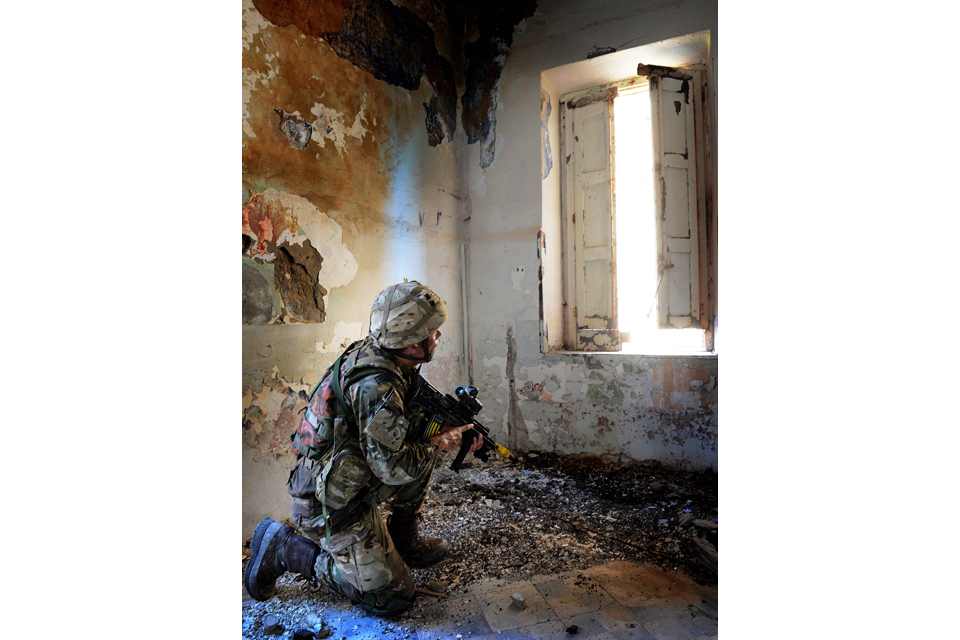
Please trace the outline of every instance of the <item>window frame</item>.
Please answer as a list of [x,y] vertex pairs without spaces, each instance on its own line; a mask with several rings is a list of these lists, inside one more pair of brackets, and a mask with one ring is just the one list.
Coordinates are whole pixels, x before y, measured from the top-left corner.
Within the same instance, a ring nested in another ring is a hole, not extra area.
[[[659,84],[663,78],[677,78],[688,81],[693,123],[693,161],[690,165],[693,175],[687,195],[691,213],[689,234],[696,258],[693,276],[688,279],[696,288],[691,293],[690,321],[684,325],[665,317],[664,295],[658,287],[658,303],[661,331],[684,330],[683,326],[704,330],[702,350],[693,351],[677,350],[685,355],[705,355],[715,352],[713,305],[711,299],[711,240],[708,229],[707,194],[712,186],[708,184],[707,150],[708,112],[706,103],[706,70],[701,64],[679,69],[642,64],[638,65],[636,76],[569,92],[559,97],[560,158],[564,160],[560,177],[561,239],[561,292],[563,308],[563,335],[561,352],[578,352],[619,353],[623,347],[620,340],[615,277],[612,286],[612,329],[617,337],[609,341],[608,348],[584,342],[577,315],[582,299],[582,291],[578,295],[576,234],[578,230],[574,209],[576,174],[574,135],[570,123],[573,108],[581,108],[605,100],[610,106],[620,90],[638,86]],[[608,113],[611,237],[612,273],[616,274],[615,176],[613,171],[615,119],[611,108]],[[665,245],[663,215],[658,200],[658,262],[661,275],[669,268],[669,261],[664,259]],[[659,157],[662,120],[658,120],[652,111],[655,158]],[[659,200],[663,167],[656,160],[655,191]]]

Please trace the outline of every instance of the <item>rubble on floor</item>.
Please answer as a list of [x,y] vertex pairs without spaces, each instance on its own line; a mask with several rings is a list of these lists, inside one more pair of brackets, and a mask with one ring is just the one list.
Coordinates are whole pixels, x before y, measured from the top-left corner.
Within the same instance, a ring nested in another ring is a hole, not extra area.
[[[492,456],[488,464],[472,459],[456,474],[440,462],[421,513],[420,532],[425,537],[444,537],[450,544],[450,553],[439,565],[412,571],[421,594],[412,608],[391,621],[370,618],[369,625],[391,625],[390,633],[402,639],[407,628],[415,639],[417,622],[440,597],[465,595],[470,585],[484,579],[525,580],[537,575],[582,569],[618,560],[647,563],[685,575],[698,584],[716,586],[717,530],[717,474],[686,472],[651,463],[624,464],[614,460],[531,452],[514,464]],[[247,638],[272,638],[292,630],[297,637],[323,637],[324,629],[333,628],[324,616],[349,615],[350,603],[336,594],[314,588],[288,574],[279,579],[277,596],[261,604],[246,598],[243,609],[243,635]],[[370,630],[376,637],[385,637],[387,627]],[[244,563],[249,556],[249,541],[244,542]],[[381,506],[385,517],[390,507]]]

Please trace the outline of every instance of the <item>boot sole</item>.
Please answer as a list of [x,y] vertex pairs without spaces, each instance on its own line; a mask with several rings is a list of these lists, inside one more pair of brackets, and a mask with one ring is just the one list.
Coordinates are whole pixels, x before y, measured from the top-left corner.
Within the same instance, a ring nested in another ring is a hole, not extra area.
[[251,543],[251,548],[253,556],[246,566],[244,573],[244,585],[249,595],[260,602],[269,599],[273,592],[272,586],[263,593],[255,587],[255,577],[259,569],[266,551],[272,539],[285,525],[266,517],[257,525]]

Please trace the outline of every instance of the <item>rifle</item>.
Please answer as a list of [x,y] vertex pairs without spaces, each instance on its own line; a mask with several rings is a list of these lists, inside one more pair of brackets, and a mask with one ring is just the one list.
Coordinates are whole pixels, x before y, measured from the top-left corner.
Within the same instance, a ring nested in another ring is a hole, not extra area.
[[448,421],[453,427],[473,423],[473,428],[462,433],[461,447],[450,469],[459,472],[465,457],[477,436],[483,436],[483,445],[473,455],[486,463],[491,451],[496,450],[508,460],[513,460],[511,452],[494,440],[489,434],[489,430],[477,421],[475,417],[482,409],[482,405],[476,398],[478,391],[475,387],[458,386],[455,391],[456,398],[448,394],[442,394],[420,376],[412,402],[426,411],[431,416],[426,422],[423,437],[425,439],[438,433]]

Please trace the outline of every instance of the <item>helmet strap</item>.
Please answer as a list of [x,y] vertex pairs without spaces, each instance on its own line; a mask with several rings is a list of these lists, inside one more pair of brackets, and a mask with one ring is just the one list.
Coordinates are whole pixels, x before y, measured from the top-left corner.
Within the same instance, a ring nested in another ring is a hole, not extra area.
[[422,363],[430,362],[433,358],[434,354],[429,352],[429,343],[430,335],[427,338],[416,344],[420,346],[425,355],[422,357],[417,357],[409,354],[403,353],[404,349],[382,348],[380,349],[390,354],[413,362]]
[[429,336],[419,343],[421,348],[424,355],[423,359],[418,359],[418,361],[424,362],[430,362],[433,358],[434,354],[429,351],[429,342],[430,336]]

